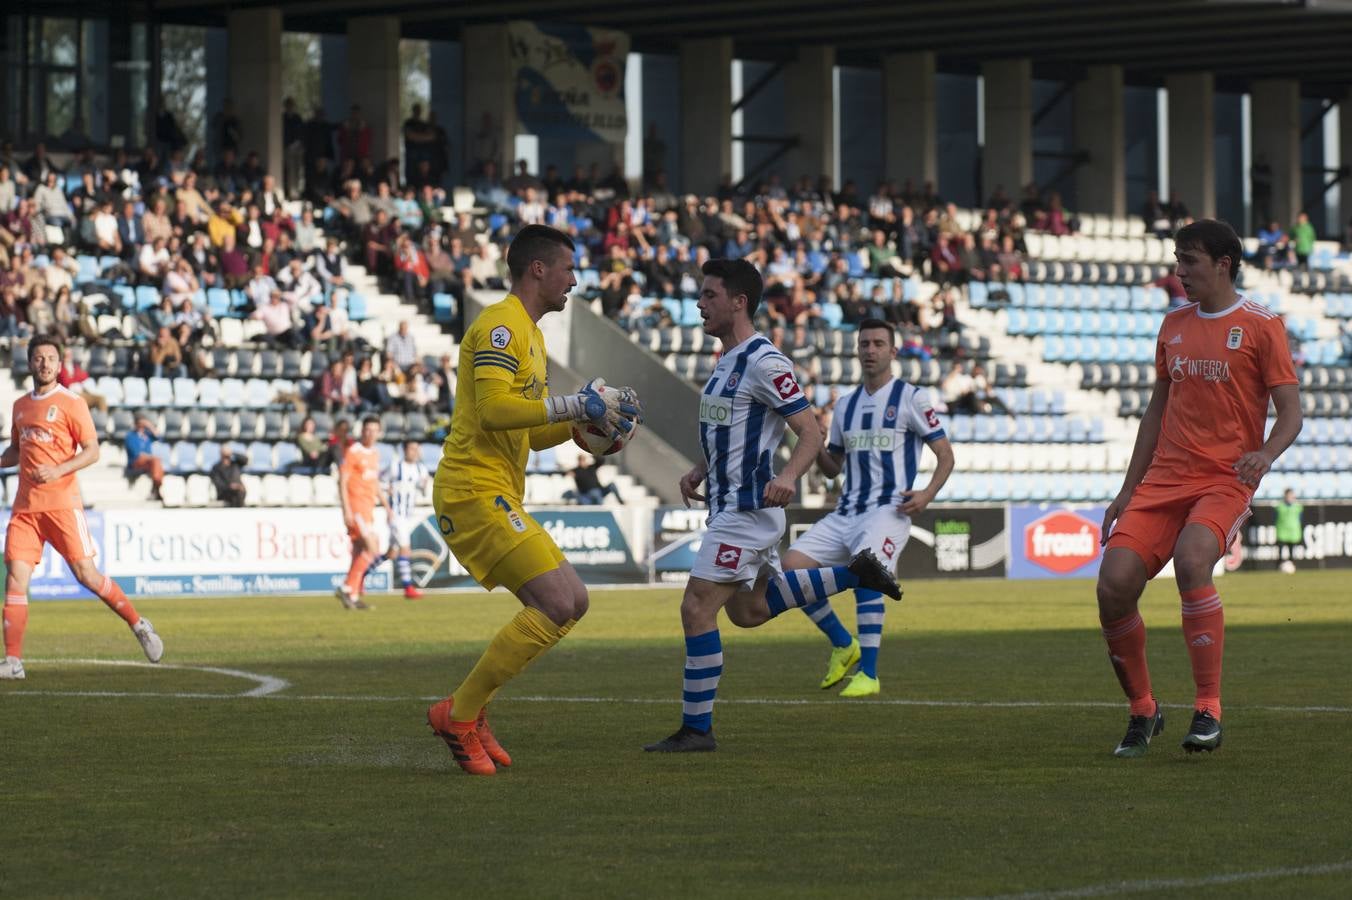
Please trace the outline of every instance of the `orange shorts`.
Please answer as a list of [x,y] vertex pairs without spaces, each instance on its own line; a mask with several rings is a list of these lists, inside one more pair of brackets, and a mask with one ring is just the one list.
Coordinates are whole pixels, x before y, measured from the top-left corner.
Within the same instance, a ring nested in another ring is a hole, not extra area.
[[353,515],[354,525],[348,529],[349,538],[354,542],[361,542],[365,540],[367,535],[371,533],[373,516],[370,514],[365,515],[357,514]]
[[1218,541],[1218,557],[1225,552],[1238,530],[1249,517],[1252,492],[1241,483],[1228,484],[1215,482],[1192,485],[1163,485],[1143,483],[1136,488],[1125,510],[1114,525],[1105,549],[1120,547],[1134,551],[1144,562],[1150,577],[1154,577],[1172,556],[1180,533],[1187,524],[1199,524],[1210,528]]
[[4,556],[6,563],[21,561],[36,566],[41,562],[44,543],[50,544],[68,563],[94,557],[96,553],[83,509],[61,509],[44,511],[13,513],[8,525]]

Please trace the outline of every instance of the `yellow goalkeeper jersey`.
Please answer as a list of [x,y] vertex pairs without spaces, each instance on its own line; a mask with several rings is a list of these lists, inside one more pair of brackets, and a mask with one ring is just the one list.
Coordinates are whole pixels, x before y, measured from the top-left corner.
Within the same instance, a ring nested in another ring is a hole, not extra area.
[[490,379],[508,383],[511,395],[537,401],[547,396],[547,358],[543,335],[515,295],[509,294],[501,301],[484,309],[467,331],[460,346],[457,387],[451,428],[435,478],[437,492],[455,496],[491,494],[521,499],[525,488],[525,470],[530,450],[530,428],[495,431],[484,430],[475,410],[482,383]]

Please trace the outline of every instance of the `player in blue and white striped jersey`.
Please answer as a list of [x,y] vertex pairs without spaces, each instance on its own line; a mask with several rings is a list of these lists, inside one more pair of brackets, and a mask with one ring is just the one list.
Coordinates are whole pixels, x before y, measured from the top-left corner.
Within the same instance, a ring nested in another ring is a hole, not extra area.
[[[836,510],[817,522],[793,544],[784,559],[786,569],[812,569],[844,560],[863,549],[871,549],[893,575],[910,532],[911,518],[932,503],[954,468],[954,452],[930,399],[930,392],[894,377],[892,367],[895,356],[895,334],[891,325],[879,319],[865,319],[859,326],[856,351],[865,377],[861,385],[835,401],[828,441],[816,460],[823,473],[832,479],[844,469],[844,483]],[[832,642],[833,649],[822,688],[829,688],[842,680],[857,661],[859,668],[840,696],[863,697],[880,693],[876,664],[886,608],[879,593],[856,588],[858,640],[842,626],[826,598],[802,608]],[[937,456],[936,469],[924,490],[913,489],[923,441]]]
[[[717,749],[712,730],[712,709],[722,669],[722,650],[717,618],[720,608],[739,627],[755,627],[790,609],[816,603],[839,591],[862,587],[901,597],[895,581],[873,554],[865,549],[846,564],[781,573],[777,547],[786,527],[783,509],[794,497],[798,481],[822,450],[823,438],[814,414],[795,379],[790,361],[753,328],[752,320],[764,287],[756,268],[745,260],[718,259],[706,261],[699,305],[706,332],[720,339],[724,353],[701,394],[699,413],[700,442],[705,459],[679,481],[684,501],[708,499],[709,519],[682,601],[681,612],[687,652],[683,685],[682,728],[667,738],[644,748],[652,752],[691,752]],[[800,439],[782,471],[776,476],[771,464],[787,425]]]
[[406,599],[421,598],[421,592],[413,581],[410,558],[412,533],[422,520],[415,508],[425,500],[431,476],[427,467],[421,460],[419,443],[409,440],[405,444],[402,458],[394,459],[381,477],[390,500],[391,512],[390,530],[391,544],[387,557],[395,557],[398,573]]

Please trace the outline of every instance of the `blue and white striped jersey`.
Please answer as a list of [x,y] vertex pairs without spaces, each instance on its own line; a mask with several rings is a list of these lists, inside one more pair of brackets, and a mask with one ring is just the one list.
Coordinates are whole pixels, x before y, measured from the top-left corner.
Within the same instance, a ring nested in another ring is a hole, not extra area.
[[901,501],[901,492],[912,488],[918,468],[921,440],[928,442],[945,437],[945,432],[930,399],[930,392],[894,378],[870,396],[862,385],[838,399],[833,408],[832,422],[827,447],[831,453],[844,455],[844,485],[836,511],[846,515],[861,514],[886,505],[894,505]]
[[751,510],[763,508],[763,489],[774,476],[771,461],[786,428],[785,418],[809,407],[794,376],[792,363],[764,337],[758,334],[725,351],[703,390],[699,410],[700,441],[708,467],[707,498],[710,520],[724,510]]
[[400,456],[389,465],[382,478],[390,499],[392,515],[397,519],[409,519],[415,515],[415,508],[423,497],[427,481],[431,477],[428,468],[419,460],[410,463]]

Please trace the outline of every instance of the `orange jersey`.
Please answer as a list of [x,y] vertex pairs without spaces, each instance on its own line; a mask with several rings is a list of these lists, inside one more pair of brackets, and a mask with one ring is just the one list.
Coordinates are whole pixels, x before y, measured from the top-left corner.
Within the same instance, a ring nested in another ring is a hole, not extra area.
[[344,478],[344,488],[349,513],[371,519],[378,498],[379,484],[379,454],[374,446],[369,449],[359,442],[350,445],[344,452],[340,470]]
[[1282,319],[1261,305],[1241,297],[1230,309],[1214,314],[1203,313],[1195,302],[1166,314],[1156,341],[1156,378],[1170,382],[1159,439],[1144,482],[1157,484],[1234,483],[1237,477],[1232,465],[1245,453],[1258,450],[1263,444],[1271,388],[1281,385],[1298,384]]
[[38,512],[66,509],[84,509],[76,476],[73,472],[48,483],[37,483],[35,476],[36,467],[60,465],[72,459],[80,448],[98,445],[97,435],[86,400],[58,384],[41,396],[29,392],[16,400],[13,409],[12,432],[19,445],[19,486],[13,506],[15,512]]

